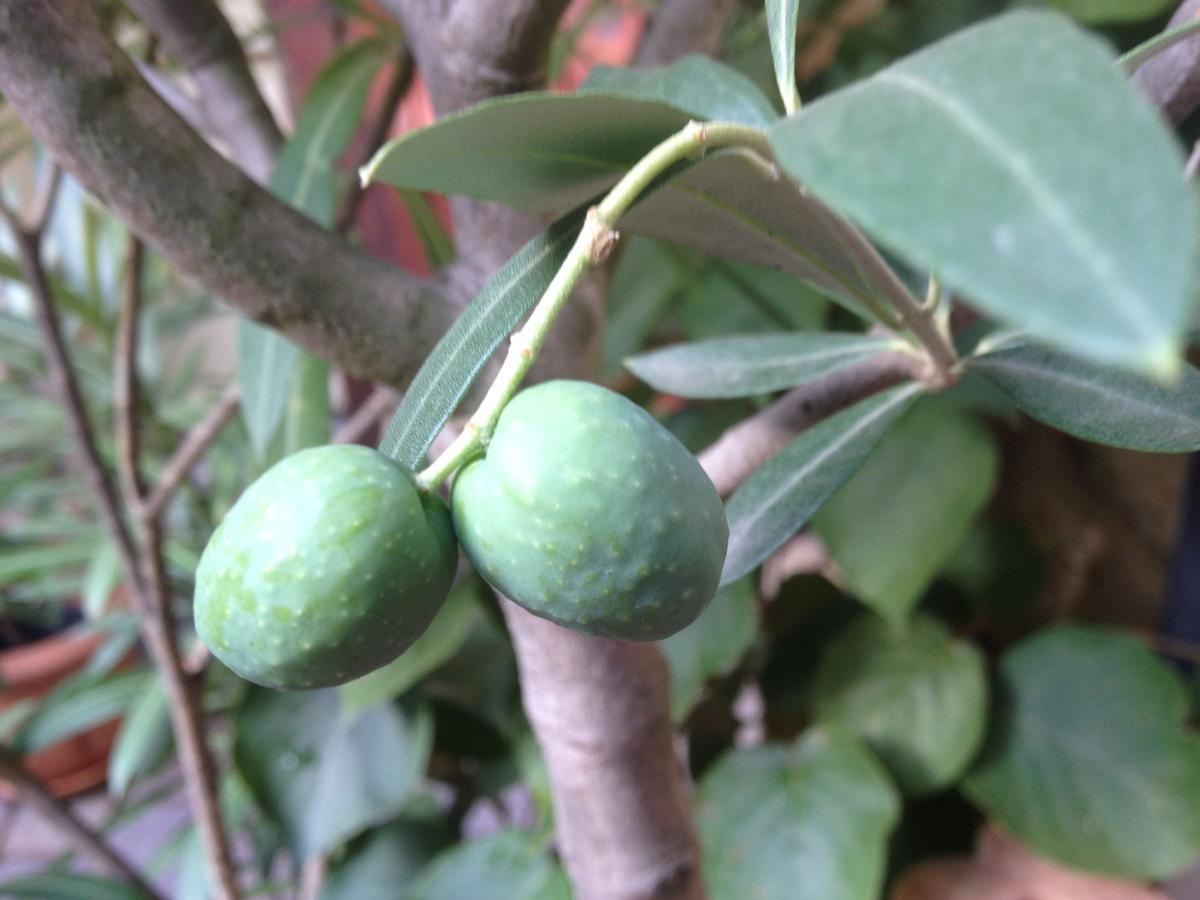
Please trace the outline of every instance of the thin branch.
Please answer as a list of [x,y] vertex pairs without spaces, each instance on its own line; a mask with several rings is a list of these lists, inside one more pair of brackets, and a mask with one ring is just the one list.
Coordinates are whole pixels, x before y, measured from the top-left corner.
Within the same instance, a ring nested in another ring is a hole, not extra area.
[[701,464],[721,495],[728,495],[758,467],[792,440],[798,433],[834,413],[906,379],[917,379],[922,373],[922,358],[907,352],[888,352],[865,360],[798,387],[755,414],[727,430],[718,440],[699,455]]
[[367,379],[403,386],[456,315],[456,309],[432,283],[375,258],[320,227],[267,192],[212,149],[158,95],[104,30],[94,3],[83,0],[30,0],[5,5],[0,21],[0,92],[62,165],[134,231],[179,269],[250,317],[277,328],[300,345]]
[[51,163],[49,170],[43,178],[31,202],[27,229],[37,233],[42,232],[47,224],[53,209],[62,180],[62,169],[59,165]]
[[164,897],[161,893],[146,881],[136,868],[124,859],[65,803],[54,796],[42,781],[24,767],[18,754],[0,744],[0,777],[17,787],[26,803],[55,825],[73,841],[79,851],[91,857],[127,882],[136,890],[152,900]]
[[[375,123],[365,144],[359,167],[355,167],[354,172],[368,162],[388,138],[393,119],[412,81],[414,70],[411,55],[405,47],[397,57]],[[344,233],[349,230],[366,191],[358,178],[354,178],[343,200],[335,225],[335,232]]]
[[398,399],[396,392],[389,388],[379,387],[370,395],[334,434],[332,442],[340,444],[347,443],[355,443],[365,438],[375,426],[395,409]]
[[128,5],[162,41],[167,50],[189,73],[196,83],[199,102],[207,120],[246,172],[259,183],[266,183],[283,140],[277,124],[255,83],[240,41],[214,0],[128,0]]
[[240,393],[237,384],[231,384],[202,420],[189,431],[161,471],[156,482],[145,499],[143,510],[148,517],[157,518],[200,458],[216,439],[225,425],[239,408]]

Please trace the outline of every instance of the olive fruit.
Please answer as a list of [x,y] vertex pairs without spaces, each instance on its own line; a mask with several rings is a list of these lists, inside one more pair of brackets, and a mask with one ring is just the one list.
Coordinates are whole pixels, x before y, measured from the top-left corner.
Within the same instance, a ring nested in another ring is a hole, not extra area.
[[307,689],[343,683],[392,661],[426,629],[447,595],[454,576],[457,552],[449,511],[438,496],[418,493],[411,472],[374,450],[358,445],[309,448],[281,460],[253,483],[229,511],[204,550],[197,572],[194,615],[200,637],[216,657],[244,678],[280,690]]
[[502,412],[485,455],[467,464],[454,481],[451,506],[458,538],[473,564],[492,585],[534,614],[589,634],[629,640],[657,640],[680,630],[696,618],[718,590],[729,531],[719,495],[697,461],[677,439],[643,409],[622,396],[597,385],[574,381],[551,381],[520,392]]

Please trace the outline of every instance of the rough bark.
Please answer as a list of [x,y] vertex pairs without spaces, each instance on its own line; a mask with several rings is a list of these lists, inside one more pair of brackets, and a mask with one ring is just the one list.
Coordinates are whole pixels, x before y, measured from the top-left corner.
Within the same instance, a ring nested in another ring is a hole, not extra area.
[[84,0],[3,0],[0,4],[0,92],[62,165],[137,233],[175,265],[251,317],[280,329],[298,343],[365,377],[403,386],[455,314],[433,285],[359,251],[278,201],[211,148],[154,92],[103,29],[93,7]]
[[690,53],[715,54],[719,47],[724,24],[738,4],[738,0],[661,0],[652,13],[634,59],[637,65],[649,66],[665,64]]

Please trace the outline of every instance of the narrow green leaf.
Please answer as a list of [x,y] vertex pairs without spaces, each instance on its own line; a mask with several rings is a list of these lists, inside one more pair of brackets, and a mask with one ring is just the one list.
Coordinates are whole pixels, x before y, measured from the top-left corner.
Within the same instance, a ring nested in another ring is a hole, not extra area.
[[815,511],[853,474],[922,389],[915,383],[892,388],[811,426],[754,472],[735,492],[725,506],[730,528],[730,539],[722,579],[725,584],[748,573],[803,526]]
[[853,228],[824,205],[799,191],[794,183],[744,150],[726,150],[706,156],[649,193],[619,220],[622,229],[697,249],[709,254],[775,269],[795,275],[865,319],[873,320],[879,316],[871,311],[886,308],[883,290],[841,233]]
[[0,882],[0,896],[7,898],[38,900],[145,900],[142,893],[123,882],[98,876],[71,872],[46,871],[39,873],[19,876]]
[[4,547],[0,552],[0,585],[6,585],[36,576],[47,571],[86,564],[95,552],[96,542],[91,537],[52,544],[17,545]]
[[756,126],[767,125],[779,116],[769,101],[749,78],[729,66],[704,55],[688,55],[667,66],[641,68],[598,65],[592,68],[581,88],[585,92],[589,90],[662,102],[699,119],[735,122]]
[[1158,34],[1122,54],[1118,60],[1119,67],[1127,74],[1131,75],[1144,63],[1169,49],[1176,44],[1193,36],[1196,31],[1200,29],[1200,19],[1193,18]]
[[1176,0],[1050,0],[1051,4],[1083,23],[1095,24],[1138,21],[1147,19],[1176,5]]
[[828,333],[807,333],[728,337],[674,346],[629,358],[625,363],[631,372],[655,389],[689,398],[735,398],[773,392],[796,386],[884,352],[900,349],[905,345],[900,339],[862,334]]
[[851,592],[885,618],[897,621],[905,618],[965,537],[991,495],[998,476],[999,455],[989,432],[975,417],[948,404],[931,400],[916,405],[882,441],[872,457],[828,500],[811,522],[845,577]]
[[456,586],[430,625],[411,647],[389,664],[340,687],[342,703],[347,714],[353,715],[378,703],[398,697],[453,655],[465,641],[480,610],[477,584],[472,580]]
[[108,773],[108,790],[113,796],[123,796],[135,778],[151,771],[165,758],[172,741],[172,735],[167,697],[161,681],[155,679],[148,684],[144,693],[132,703],[119,729],[109,758]]
[[651,148],[688,124],[689,115],[662,103],[600,93],[557,94],[533,92],[490,100],[442,118],[430,126],[398,136],[382,148],[362,171],[363,181],[382,181],[399,187],[468,196],[553,215],[561,215],[609,188]]
[[1197,236],[1196,199],[1182,183],[1183,158],[1175,139],[1158,115],[1116,70],[1110,50],[1056,13],[1014,12],[962,31],[848,89],[829,95],[771,129],[770,138],[779,162],[819,198],[850,215],[884,244],[942,277],[945,283],[1000,319],[1028,329],[1035,337],[1095,358],[1166,374],[1178,368],[1178,350],[1194,304]]
[[974,646],[951,636],[937,620],[921,615],[897,627],[871,615],[862,615],[824,651],[813,690],[817,720],[839,724],[866,740],[909,796],[934,792],[954,782],[965,770],[982,742],[987,718],[988,685],[983,657]]
[[332,848],[369,827],[397,816],[426,766],[432,743],[432,719],[427,710],[404,711],[390,703],[379,704],[352,717],[342,714],[337,689],[287,694],[252,688],[235,716],[234,757],[238,768],[262,808],[282,830],[299,860]]
[[[383,38],[367,38],[348,47],[335,56],[316,78],[295,130],[281,152],[271,175],[271,192],[322,225],[331,227],[335,214],[335,163],[354,135],[362,115],[368,90],[390,46]],[[327,440],[329,424],[327,386],[315,373],[324,364],[303,352],[278,332],[247,320],[239,321],[239,375],[243,414],[251,442],[260,461],[266,461],[269,449],[291,403],[301,419],[286,442],[290,450]],[[302,379],[296,376],[303,357],[307,371]]]
[[1031,417],[1075,436],[1098,443],[1144,451],[1167,452],[1188,452],[1200,449],[1200,370],[1185,364],[1174,383],[1168,385],[1122,370],[1019,340],[1004,342],[965,361],[968,370],[981,374]]
[[456,408],[484,364],[541,297],[574,242],[583,223],[585,211],[581,210],[555,223],[525,244],[487,283],[449,329],[423,363],[393,417],[378,449],[412,470],[419,465],[434,438]]
[[33,752],[123,715],[134,701],[144,692],[152,676],[146,669],[124,671],[107,677],[78,679],[67,683],[53,692],[42,702],[37,711],[24,725],[16,737],[15,746],[23,753]]
[[453,262],[456,254],[452,239],[443,226],[427,200],[420,192],[400,189],[398,193],[413,223],[430,268],[436,271]]
[[697,793],[697,822],[701,837],[704,876],[712,896],[721,898],[784,897],[794,900],[875,900],[882,891],[888,838],[900,815],[899,797],[882,767],[859,741],[841,730],[822,727],[808,731],[793,745],[770,744],[729,753],[706,774]]
[[790,114],[800,107],[800,99],[795,77],[795,59],[799,0],[766,0],[766,8],[769,39],[778,88],[786,110]]
[[466,842],[448,849],[432,861],[413,884],[407,900],[462,900],[468,896],[473,900],[570,900],[571,890],[562,868],[550,858],[533,835],[508,828],[484,838]]
[[331,227],[335,215],[334,174],[337,160],[353,138],[362,116],[369,88],[386,57],[390,46],[386,38],[370,37],[350,45],[333,57],[316,78],[306,100],[295,130],[281,151],[271,176],[271,191],[320,224]]
[[283,451],[285,455],[304,449],[329,443],[331,437],[331,414],[328,384],[329,378],[329,365],[323,358],[307,352],[302,352],[292,379],[285,416],[284,445]]
[[758,623],[757,595],[753,580],[745,578],[724,586],[709,605],[693,623],[660,643],[670,671],[671,703],[672,719],[678,723],[684,721],[700,699],[707,681],[733,669],[751,646],[757,633]]
[[724,259],[710,259],[698,269],[690,272],[682,292],[674,320],[681,335],[687,341],[706,340],[736,334],[747,335],[786,332],[821,330],[827,318],[828,304],[823,296],[810,286],[785,273]]
[[83,582],[82,593],[82,607],[86,620],[93,621],[99,619],[107,611],[108,603],[121,578],[120,564],[114,547],[110,540],[104,539],[96,547]]
[[1001,705],[982,758],[963,786],[970,797],[1004,828],[1038,852],[1072,867],[1141,880],[1158,880],[1176,874],[1196,861],[1200,848],[1200,737],[1186,728],[1188,694],[1177,675],[1134,638],[1096,627],[1058,626],[1040,632],[1011,649],[1000,662],[998,695]]

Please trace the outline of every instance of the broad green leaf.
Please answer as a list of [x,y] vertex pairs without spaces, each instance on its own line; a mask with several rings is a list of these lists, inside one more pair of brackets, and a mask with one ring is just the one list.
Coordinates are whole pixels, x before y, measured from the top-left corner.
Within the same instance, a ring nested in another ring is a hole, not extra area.
[[43,700],[34,715],[23,725],[14,743],[22,753],[31,753],[110,721],[124,714],[135,700],[143,694],[153,676],[146,669],[125,670],[111,676],[78,678],[64,683]]
[[916,405],[883,440],[874,454],[813,518],[812,527],[820,535],[845,578],[851,592],[885,618],[897,621],[905,618],[967,534],[994,489],[999,467],[998,453],[987,429],[973,416],[946,403],[931,400]]
[[[272,172],[270,187],[274,194],[325,227],[332,226],[335,215],[335,162],[352,139],[362,115],[368,89],[390,46],[381,38],[367,38],[342,50],[320,73],[314,83],[295,130],[281,152]],[[326,365],[298,348],[278,332],[247,320],[239,321],[239,379],[244,417],[254,450],[260,460],[266,460],[269,446],[284,419],[289,401],[300,410],[300,421],[288,443],[291,450],[322,441],[315,437],[328,429],[327,387],[316,371]],[[309,370],[297,379],[297,366]]]
[[769,130],[778,161],[817,197],[843,211],[891,249],[939,275],[946,284],[998,318],[1029,330],[1036,337],[1094,358],[1162,373],[1173,372],[1193,305],[1197,238],[1196,200],[1181,178],[1183,159],[1176,142],[1158,114],[1118,72],[1107,47],[1054,13],[1014,12],[962,31],[852,86],[820,100]]
[[795,275],[865,319],[872,320],[885,314],[884,289],[864,266],[862,256],[876,252],[846,221],[817,201],[801,192],[795,184],[745,150],[726,150],[708,155],[650,192],[620,219],[620,228],[697,249],[709,254],[775,269]]
[[146,687],[144,693],[133,702],[117,733],[109,759],[108,770],[108,788],[111,795],[123,796],[134,779],[153,770],[165,757],[172,743],[172,735],[168,701],[163,685],[159,680],[153,680]]
[[682,271],[669,251],[656,242],[639,236],[633,236],[622,242],[624,246],[610,284],[604,331],[604,375],[609,380],[620,377],[625,357],[641,349],[684,289],[688,276]]
[[1094,24],[1144,20],[1177,5],[1176,0],[1050,0],[1051,4],[1084,23]]
[[465,581],[455,588],[426,630],[406,651],[389,664],[340,687],[342,703],[347,714],[352,715],[377,703],[398,697],[456,652],[466,639],[480,610],[477,584],[473,581]]
[[660,643],[670,671],[671,707],[673,721],[683,722],[701,697],[706,682],[733,669],[751,646],[757,633],[758,623],[757,593],[752,579],[744,578],[723,587],[709,605],[693,623]]
[[966,360],[966,369],[983,375],[1021,409],[1039,421],[1086,440],[1136,450],[1164,452],[1187,452],[1200,449],[1200,370],[1185,364],[1174,382],[1168,385],[1120,369],[1103,365],[1042,346],[1021,342],[1004,344]]
[[93,875],[61,871],[46,871],[39,873],[22,875],[0,882],[0,896],[17,900],[115,900],[144,900],[145,895],[124,882]]
[[457,319],[423,363],[395,413],[378,449],[412,470],[418,466],[435,437],[459,403],[484,364],[540,298],[572,246],[583,223],[585,211],[580,210],[549,227],[524,245],[487,283]]
[[768,33],[778,89],[786,111],[790,114],[796,111],[801,104],[795,77],[795,61],[799,0],[766,0]]
[[662,103],[600,93],[557,94],[532,92],[490,100],[444,117],[429,126],[400,135],[384,146],[362,171],[364,181],[382,181],[399,187],[468,196],[553,215],[561,215],[609,188],[650,149],[688,124],[689,115]]
[[352,845],[345,856],[331,867],[320,894],[321,900],[387,900],[406,895],[405,891],[425,865],[451,842],[451,836],[445,827],[437,823],[402,818],[368,832]]
[[814,698],[817,721],[840,724],[866,741],[885,764],[906,794],[918,795],[936,791],[954,782],[967,769],[983,738],[987,717],[988,685],[983,657],[972,644],[953,638],[937,620],[921,615],[897,626],[870,615],[861,616],[825,650],[815,681]]
[[287,694],[252,688],[235,715],[234,757],[238,768],[265,812],[279,825],[300,860],[332,848],[369,827],[398,815],[418,778],[423,774],[432,744],[432,718],[426,710],[404,711],[390,703],[380,704],[351,717],[341,711],[337,689]]
[[497,832],[487,837],[462,843],[443,852],[422,872],[407,895],[408,900],[461,900],[468,897],[472,900],[570,900],[572,895],[564,871],[546,852],[533,835],[510,829]]
[[705,880],[713,898],[787,898],[791,900],[875,900],[882,890],[888,837],[900,815],[899,797],[882,767],[858,740],[839,730],[819,727],[808,731],[793,745],[772,744],[728,753],[702,780],[697,795],[697,823],[700,831]]
[[909,383],[881,393],[811,426],[754,472],[734,493],[725,507],[731,533],[722,579],[726,584],[748,573],[803,526],[815,511],[854,473],[921,390],[919,386]]
[[963,784],[968,795],[1005,829],[1039,853],[1076,868],[1130,878],[1155,880],[1176,874],[1200,857],[1200,738],[1185,726],[1189,705],[1187,691],[1177,675],[1135,639],[1099,627],[1058,626],[1040,632],[1008,651],[1000,663],[998,692],[1000,706],[981,760]]
[[766,125],[778,118],[778,114],[752,81],[736,70],[718,61],[704,55],[688,55],[666,66],[643,68],[598,65],[592,68],[582,86],[584,92],[590,90],[662,102],[699,119],[735,122],[756,126]]
[[625,364],[631,372],[657,390],[691,398],[733,398],[768,393],[796,386],[884,352],[905,347],[900,339],[863,334],[831,333],[792,333],[771,335],[730,337],[673,346],[627,359]]

